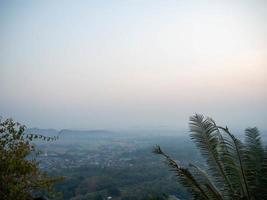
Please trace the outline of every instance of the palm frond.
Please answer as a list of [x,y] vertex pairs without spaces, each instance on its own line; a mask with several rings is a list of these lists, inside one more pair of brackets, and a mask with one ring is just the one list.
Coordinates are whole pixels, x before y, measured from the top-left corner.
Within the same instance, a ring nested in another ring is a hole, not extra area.
[[179,179],[183,186],[187,188],[194,198],[195,199],[209,199],[205,191],[195,178],[190,172],[189,170],[181,166],[168,155],[161,150],[160,146],[155,146],[153,150],[153,153],[161,155],[165,158],[165,161],[166,163]]
[[229,194],[232,199],[236,199],[241,198],[240,185],[241,185],[240,178],[240,169],[237,163],[235,155],[235,147],[234,147],[232,139],[222,134],[215,121],[211,119],[213,125],[217,128],[218,134],[219,145],[217,149],[218,150],[220,162],[221,162],[226,175],[231,184],[229,188],[230,192]]
[[208,168],[208,173],[191,163],[189,169],[183,167],[169,156],[163,152],[159,146],[154,147],[154,153],[162,155],[172,171],[174,171],[181,181],[184,186],[187,187],[195,199],[217,199],[221,200],[225,199],[242,200],[263,199],[267,199],[267,147],[264,149],[261,141],[260,134],[257,128],[249,128],[245,130],[245,142],[243,143],[232,134],[227,127],[217,126],[213,119],[196,114],[190,118],[190,122],[189,123],[191,139],[195,142],[201,154],[205,158]]
[[238,183],[240,184],[239,189],[240,187],[240,191],[236,190],[235,195],[238,195],[241,191],[241,197],[247,199],[245,198],[250,199],[250,194],[249,190],[247,176],[246,178],[244,159],[245,161],[245,154],[244,145],[231,133],[227,127],[225,127],[217,126],[218,129],[223,130],[227,137],[224,137],[225,145],[225,146],[228,150],[228,154],[225,154],[225,159],[234,163],[232,165],[229,171],[229,168],[228,171],[230,174],[232,170],[235,173],[232,173],[232,177],[235,177],[235,179],[231,179],[232,184],[233,183]]
[[267,146],[264,151],[264,156],[262,164],[261,173],[260,184],[258,185],[260,185],[257,190],[257,195],[259,199],[267,199],[267,189],[266,191],[267,185]]
[[190,163],[189,166],[194,169],[195,173],[195,176],[197,180],[198,180],[201,185],[204,185],[207,192],[205,193],[212,199],[224,200],[223,199],[221,192],[218,189],[212,182],[210,178],[206,172],[195,165]]
[[227,176],[231,183],[232,188],[231,189],[231,197],[233,197],[233,199],[238,199],[242,197],[244,193],[243,187],[240,187],[243,185],[240,176],[241,175],[238,159],[237,157],[235,148],[233,144],[232,140],[227,137],[220,134],[220,145],[218,151],[220,155],[220,160],[223,165],[224,170]]
[[221,148],[219,139],[220,135],[217,127],[214,122],[211,118],[204,118],[203,115],[196,114],[190,118],[189,124],[191,135],[190,133],[191,138],[196,144],[200,151],[200,152],[205,159],[209,167],[209,170],[216,181],[217,187],[221,189],[225,196],[234,196],[234,191],[231,183],[224,168],[224,166],[220,158],[219,150]]
[[257,190],[256,190],[259,186],[261,177],[262,165],[264,157],[264,150],[261,141],[260,135],[258,130],[255,126],[254,128],[247,128],[245,131],[245,161],[244,159],[245,169],[246,175],[248,180],[250,193],[255,196],[257,194]]

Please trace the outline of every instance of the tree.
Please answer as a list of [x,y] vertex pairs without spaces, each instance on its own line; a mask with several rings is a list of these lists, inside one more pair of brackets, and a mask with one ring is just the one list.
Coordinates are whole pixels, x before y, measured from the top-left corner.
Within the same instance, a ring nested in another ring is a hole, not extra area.
[[35,140],[39,139],[47,141],[54,140],[57,138],[45,137],[41,135],[31,134],[25,134],[25,126],[13,121],[12,119],[8,119],[4,121],[0,120],[0,195],[1,199],[6,200],[29,200],[34,198],[34,194],[37,194],[42,191],[48,192],[54,183],[60,180],[59,178],[50,178],[46,173],[39,171],[38,163],[36,159],[39,152],[36,147],[32,142]]
[[113,197],[116,197],[121,195],[121,191],[117,188],[115,187],[111,187],[110,189],[109,187],[107,191],[108,195],[109,195]]
[[104,199],[101,194],[97,194],[92,198],[95,200],[103,200]]
[[221,200],[228,199],[242,199],[246,200],[257,199],[267,199],[267,148],[264,149],[261,140],[259,132],[257,128],[247,128],[245,131],[245,141],[242,142],[232,134],[227,127],[218,126],[213,119],[197,114],[190,118],[189,126],[191,139],[195,142],[197,147],[207,163],[208,169],[206,171],[193,164],[189,164],[188,168],[183,167],[162,150],[160,146],[156,146],[153,151],[155,153],[163,156],[168,165],[178,178],[182,185],[187,188],[193,199],[217,199]]

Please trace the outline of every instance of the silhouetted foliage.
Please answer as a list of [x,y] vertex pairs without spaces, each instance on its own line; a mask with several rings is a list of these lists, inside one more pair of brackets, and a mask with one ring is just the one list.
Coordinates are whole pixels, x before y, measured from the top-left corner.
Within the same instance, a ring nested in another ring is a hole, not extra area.
[[29,134],[25,134],[25,126],[13,121],[12,119],[8,119],[4,121],[0,120],[0,195],[1,199],[6,200],[28,200],[33,199],[34,195],[40,194],[40,192],[45,192],[50,191],[52,186],[55,182],[61,180],[58,178],[51,178],[45,173],[40,171],[38,167],[38,163],[36,159],[39,153],[32,141],[39,139],[47,141],[51,141],[57,138],[45,137],[41,135]]
[[264,150],[261,140],[259,132],[257,128],[249,128],[245,130],[245,142],[243,143],[232,134],[227,127],[218,126],[213,119],[196,114],[190,118],[189,126],[190,125],[191,138],[196,144],[202,156],[204,157],[208,167],[207,172],[191,163],[188,168],[182,166],[162,150],[160,146],[156,146],[153,151],[154,153],[162,155],[172,171],[173,171],[178,178],[181,184],[186,187],[194,199],[249,199],[247,200],[256,199],[267,199],[267,149]]

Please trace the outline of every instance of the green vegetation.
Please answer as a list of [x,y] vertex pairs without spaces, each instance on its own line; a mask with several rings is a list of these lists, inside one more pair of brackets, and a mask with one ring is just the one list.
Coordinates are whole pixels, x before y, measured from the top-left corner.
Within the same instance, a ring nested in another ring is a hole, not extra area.
[[45,137],[41,135],[29,134],[25,134],[25,126],[19,124],[10,119],[4,121],[0,121],[0,195],[1,199],[6,200],[29,200],[44,193],[46,193],[50,191],[54,183],[60,179],[56,178],[51,178],[45,173],[40,171],[36,159],[38,151],[32,141],[38,139],[46,140],[47,141],[54,140],[57,138]]
[[[38,146],[46,153],[39,156],[41,169],[46,170],[51,176],[65,176],[65,181],[55,186],[55,189],[62,192],[64,200],[93,200],[101,198],[105,200],[110,197],[115,200],[137,200],[160,199],[166,199],[164,194],[176,196],[181,199],[189,199],[188,193],[181,185],[177,184],[171,172],[167,171],[168,167],[161,163],[159,165],[160,159],[158,156],[151,154],[151,149],[153,145],[159,142],[166,147],[169,152],[175,152],[178,159],[186,163],[190,160],[199,161],[198,163],[202,163],[199,155],[189,139],[180,135],[176,130],[174,134],[161,136],[144,134],[124,134],[114,133],[106,135],[98,132],[96,135],[91,131],[86,134],[82,134],[75,131],[61,132],[60,137],[56,142],[48,143]],[[110,192],[113,188],[117,188],[121,192],[116,194]],[[48,130],[42,131],[35,130],[35,132],[46,134]],[[161,134],[166,132],[161,130]],[[71,143],[69,138],[72,138]]]
[[243,143],[231,133],[228,128],[219,126],[210,118],[204,118],[204,116],[196,114],[190,118],[190,126],[191,138],[196,144],[202,156],[204,157],[208,167],[207,171],[205,171],[199,167],[193,164],[189,164],[189,168],[185,168],[167,154],[158,145],[154,149],[154,153],[161,155],[164,157],[168,165],[178,178],[181,184],[188,189],[188,191],[194,199],[242,199],[246,200],[257,199],[267,199],[267,149],[264,150],[261,140],[259,132],[257,128],[249,128],[245,130],[245,140]]
[[[153,158],[155,164],[151,164],[151,159],[149,159],[149,154],[151,154],[151,149],[152,148],[137,152],[144,157],[142,159],[138,158],[133,163],[133,167],[125,167],[118,169],[114,167],[87,166],[76,168],[64,169],[60,169],[60,174],[56,175],[64,175],[66,178],[64,182],[55,186],[58,191],[63,191],[64,199],[86,200],[87,199],[95,200],[100,198],[100,195],[104,200],[109,196],[113,197],[113,199],[130,200],[148,200],[155,196],[159,197],[163,196],[163,193],[170,194],[179,195],[180,197],[187,198],[187,192],[177,185],[171,175],[167,170],[167,167],[163,165],[158,166],[159,159],[155,157]],[[147,157],[143,156],[147,153]]]
[[[219,126],[211,119],[195,114],[190,120],[191,139],[197,144],[197,148],[193,147],[193,142],[188,138],[176,133],[169,135],[128,134],[128,135],[103,131],[90,131],[86,132],[47,130],[30,130],[10,119],[0,122],[0,197],[4,200],[15,199],[29,200],[41,196],[48,196],[52,190],[63,193],[61,197],[51,194],[48,199],[85,200],[105,200],[111,197],[115,200],[153,200],[186,199],[266,199],[266,162],[266,150],[264,150],[258,130],[254,128],[246,129],[244,144],[238,139],[226,128]],[[158,156],[151,154],[151,147],[159,142],[166,151],[176,156],[172,157],[162,151],[159,146],[154,149],[155,153],[163,155],[169,165],[178,177],[180,182],[168,170],[168,166],[161,164]],[[59,179],[50,177],[61,177],[65,177],[64,182],[56,183]],[[53,142],[46,142],[57,139],[52,135],[57,135],[60,131],[60,139]],[[200,155],[196,149],[200,149]],[[183,167],[189,165],[188,169]],[[45,153],[40,153],[40,149]],[[192,160],[195,164],[190,164]]]

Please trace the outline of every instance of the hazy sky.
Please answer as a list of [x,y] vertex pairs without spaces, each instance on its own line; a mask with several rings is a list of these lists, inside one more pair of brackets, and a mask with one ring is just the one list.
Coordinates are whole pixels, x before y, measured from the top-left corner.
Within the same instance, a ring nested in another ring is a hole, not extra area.
[[223,125],[227,124],[231,127],[243,129],[248,126],[257,126],[263,129],[267,128],[267,16],[267,1],[263,0],[239,1],[171,0],[69,1],[40,0],[24,1],[6,1],[2,0],[0,6],[0,116],[11,117],[31,127],[71,128],[80,129],[103,128],[156,127],[187,128],[188,117],[196,112],[210,115]]

